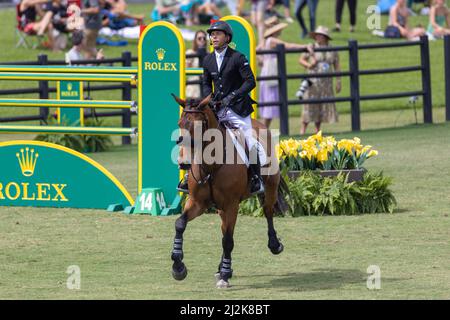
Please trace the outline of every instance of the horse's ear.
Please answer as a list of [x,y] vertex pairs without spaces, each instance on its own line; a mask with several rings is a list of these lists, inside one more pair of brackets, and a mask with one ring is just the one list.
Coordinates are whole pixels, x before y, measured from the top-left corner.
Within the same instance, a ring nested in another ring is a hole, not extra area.
[[183,100],[178,97],[172,93],[171,94],[172,96],[180,106],[184,108],[185,106],[185,102],[186,104],[185,100]]
[[199,103],[198,108],[199,110],[203,110],[209,103],[211,99],[212,94],[210,94]]

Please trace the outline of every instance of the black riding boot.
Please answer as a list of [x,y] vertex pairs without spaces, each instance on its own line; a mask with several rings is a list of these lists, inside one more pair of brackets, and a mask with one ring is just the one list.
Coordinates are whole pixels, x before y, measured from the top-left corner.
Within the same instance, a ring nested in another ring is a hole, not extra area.
[[249,167],[250,177],[250,192],[252,195],[255,194],[263,193],[264,191],[264,187],[261,175],[261,167],[257,150],[256,151],[256,163],[251,163]]

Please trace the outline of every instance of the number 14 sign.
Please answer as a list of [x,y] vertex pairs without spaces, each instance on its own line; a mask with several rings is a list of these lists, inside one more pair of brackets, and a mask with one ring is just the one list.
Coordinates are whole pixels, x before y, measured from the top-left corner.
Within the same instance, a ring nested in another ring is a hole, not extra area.
[[160,215],[163,210],[167,207],[162,189],[158,188],[144,188],[138,197],[135,205],[135,209],[134,213],[149,214],[156,216],[156,215]]

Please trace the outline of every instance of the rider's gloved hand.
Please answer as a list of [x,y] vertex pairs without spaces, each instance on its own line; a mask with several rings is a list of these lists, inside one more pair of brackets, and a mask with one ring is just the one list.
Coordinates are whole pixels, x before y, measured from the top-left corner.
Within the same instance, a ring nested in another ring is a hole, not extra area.
[[235,98],[236,97],[236,93],[234,91],[221,100],[221,106],[224,107],[228,107],[232,102]]

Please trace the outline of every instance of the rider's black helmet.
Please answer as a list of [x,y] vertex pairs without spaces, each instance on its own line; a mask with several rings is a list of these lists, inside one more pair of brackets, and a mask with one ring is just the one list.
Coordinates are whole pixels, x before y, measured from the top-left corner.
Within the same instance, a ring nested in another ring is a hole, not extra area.
[[224,21],[216,21],[211,25],[209,29],[207,29],[207,32],[210,36],[213,31],[222,31],[230,37],[229,42],[231,42],[232,41],[233,33],[231,26],[226,22]]

